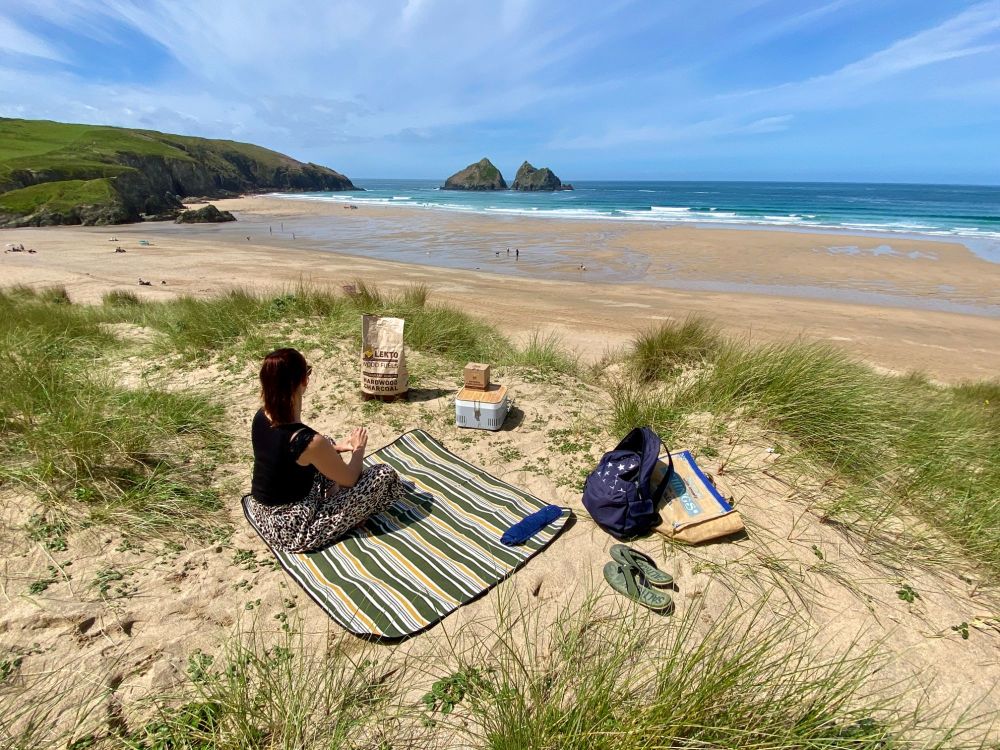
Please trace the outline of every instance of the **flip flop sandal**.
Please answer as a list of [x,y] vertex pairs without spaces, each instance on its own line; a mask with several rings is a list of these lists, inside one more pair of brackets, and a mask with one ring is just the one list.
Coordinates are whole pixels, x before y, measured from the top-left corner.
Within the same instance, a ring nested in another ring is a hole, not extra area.
[[610,555],[615,561],[624,565],[632,565],[640,570],[647,582],[655,586],[665,587],[673,584],[674,580],[673,576],[655,567],[655,562],[648,556],[624,544],[614,544],[610,550]]
[[616,562],[608,562],[605,566],[603,571],[605,579],[614,590],[641,605],[655,611],[664,611],[672,606],[672,598],[663,592],[652,589],[644,585],[644,578],[640,570],[634,566],[621,564]]

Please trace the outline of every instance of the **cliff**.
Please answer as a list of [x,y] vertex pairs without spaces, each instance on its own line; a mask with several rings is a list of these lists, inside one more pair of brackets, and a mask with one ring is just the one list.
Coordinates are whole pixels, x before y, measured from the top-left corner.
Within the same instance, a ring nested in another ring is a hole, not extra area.
[[572,190],[572,185],[564,185],[558,177],[547,166],[540,169],[534,168],[529,162],[525,161],[518,170],[511,189],[519,191],[553,191],[567,189]]
[[221,197],[249,192],[272,191],[329,191],[358,190],[346,176],[321,165],[300,162],[290,157],[252,144],[166,134],[154,131],[0,118],[0,226],[40,226],[56,224],[114,224],[140,220],[144,216],[173,217],[181,207],[180,199],[189,196]]
[[506,190],[508,186],[499,170],[486,157],[479,161],[448,177],[442,189],[455,190],[473,190],[477,191],[498,190]]

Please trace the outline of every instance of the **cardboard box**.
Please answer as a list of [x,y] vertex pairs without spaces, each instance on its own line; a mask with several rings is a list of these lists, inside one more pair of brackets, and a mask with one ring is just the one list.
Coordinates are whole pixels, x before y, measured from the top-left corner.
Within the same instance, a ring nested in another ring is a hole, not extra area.
[[490,365],[481,363],[468,363],[464,369],[464,387],[469,388],[483,390],[489,389],[490,383]]

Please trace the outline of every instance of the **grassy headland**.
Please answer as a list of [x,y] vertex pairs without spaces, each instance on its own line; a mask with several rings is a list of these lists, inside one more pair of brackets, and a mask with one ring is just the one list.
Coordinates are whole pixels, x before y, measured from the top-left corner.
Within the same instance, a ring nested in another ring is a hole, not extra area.
[[325,167],[299,162],[287,156],[252,144],[166,134],[154,131],[0,118],[0,226],[34,226],[56,224],[112,224],[139,220],[141,214],[165,214],[180,207],[179,198],[187,196],[214,196],[260,190],[337,190],[356,189],[347,177]]

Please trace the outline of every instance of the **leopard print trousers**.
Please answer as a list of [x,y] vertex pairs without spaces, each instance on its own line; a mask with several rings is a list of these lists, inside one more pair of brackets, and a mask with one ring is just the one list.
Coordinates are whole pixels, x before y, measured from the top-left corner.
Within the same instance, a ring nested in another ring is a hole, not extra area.
[[385,464],[377,464],[363,470],[357,482],[351,488],[342,488],[317,470],[311,490],[303,500],[283,505],[273,506],[261,504],[249,495],[247,499],[247,510],[264,539],[273,547],[289,552],[298,553],[318,550],[328,545],[372,516],[389,508],[399,498],[400,484],[396,471]]

